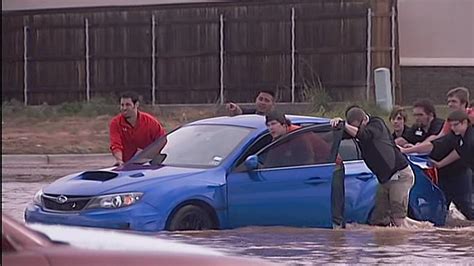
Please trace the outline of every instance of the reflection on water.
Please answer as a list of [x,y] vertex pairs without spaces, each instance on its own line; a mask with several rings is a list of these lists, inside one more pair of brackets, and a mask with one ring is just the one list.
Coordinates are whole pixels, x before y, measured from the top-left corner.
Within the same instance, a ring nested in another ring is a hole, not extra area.
[[416,263],[441,263],[450,264],[454,263],[469,264],[474,260],[474,227],[456,228],[407,229],[389,228],[379,228],[362,225],[351,225],[348,229],[336,230],[277,227],[253,227],[222,231],[181,233],[177,234],[164,233],[169,237],[191,243],[196,243],[212,247],[235,254],[252,255],[269,259],[276,262],[284,262],[292,264],[332,263],[356,264],[363,263],[395,263],[399,264]]
[[[408,264],[456,264],[473,265],[474,257],[474,223],[466,221],[452,221],[447,228],[439,228],[429,227],[405,229],[374,227],[363,225],[348,225],[347,229],[336,230],[305,228],[273,227],[249,227],[232,230],[170,233],[165,232],[156,234],[160,237],[179,240],[189,243],[212,247],[227,253],[265,258],[272,261],[293,264],[304,264],[337,263],[350,264],[385,263]],[[33,196],[44,184],[40,183],[6,182],[2,184],[2,211],[19,220],[23,220],[23,211],[27,202],[31,201]],[[452,227],[461,225],[465,227]]]

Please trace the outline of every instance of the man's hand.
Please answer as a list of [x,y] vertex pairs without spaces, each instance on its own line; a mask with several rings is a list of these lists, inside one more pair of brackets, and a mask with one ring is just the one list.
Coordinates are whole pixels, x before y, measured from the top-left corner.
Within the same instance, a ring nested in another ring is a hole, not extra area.
[[437,168],[438,168],[438,169],[442,167],[440,164],[441,163],[430,158],[430,161],[432,164],[433,165]]
[[226,104],[226,109],[231,112],[233,112],[237,109],[237,105],[234,103],[231,102]]
[[115,164],[112,166],[121,166],[125,163],[121,160],[116,160]]
[[340,122],[344,120],[343,119],[339,117],[337,117],[332,119],[331,118],[330,123],[333,128],[337,128]]
[[232,102],[230,102],[226,104],[226,108],[228,112],[232,115],[238,115],[242,114],[242,109],[236,104]]
[[405,154],[407,154],[408,153],[407,148],[398,146],[400,151],[401,152]]
[[413,147],[416,145],[409,143],[406,144],[402,146],[405,148],[408,148]]

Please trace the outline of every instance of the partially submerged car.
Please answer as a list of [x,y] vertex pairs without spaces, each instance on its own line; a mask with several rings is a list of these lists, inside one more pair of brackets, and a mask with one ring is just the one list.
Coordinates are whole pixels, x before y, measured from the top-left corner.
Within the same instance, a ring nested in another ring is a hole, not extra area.
[[59,225],[44,225],[38,224],[32,225],[33,230],[7,216],[2,215],[2,265],[10,266],[23,265],[49,266],[62,265],[74,266],[79,265],[97,266],[112,265],[140,265],[144,266],[153,265],[273,265],[268,262],[258,259],[232,257],[209,248],[193,245],[180,243],[172,240],[160,239],[155,237],[139,235],[114,231],[107,231],[95,229],[89,229]]
[[[242,116],[210,118],[190,123],[171,132],[148,147],[121,167],[72,174],[58,180],[40,190],[25,210],[25,221],[33,223],[63,224],[146,231],[175,230],[226,229],[247,226],[289,226],[333,228],[332,195],[337,158],[342,157],[345,169],[345,209],[344,214],[346,222],[367,223],[374,205],[378,181],[362,160],[356,142],[351,139],[342,140],[342,130],[330,128],[329,119],[303,116],[288,116],[292,123],[302,127],[273,142],[266,128],[264,117],[257,115],[240,115]],[[428,166],[421,158],[412,166],[415,173],[415,184],[410,193],[409,214],[413,219],[432,222],[436,225],[443,225],[447,212],[443,194],[424,172]],[[302,139],[317,139],[311,145],[311,155],[301,156],[301,152],[287,149]]]

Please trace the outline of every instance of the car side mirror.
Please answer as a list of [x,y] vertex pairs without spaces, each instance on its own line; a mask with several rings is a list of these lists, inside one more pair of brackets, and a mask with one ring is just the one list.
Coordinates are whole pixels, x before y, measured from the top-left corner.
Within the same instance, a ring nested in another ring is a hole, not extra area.
[[257,155],[251,155],[247,157],[244,163],[247,169],[250,170],[254,170],[258,168],[259,160]]

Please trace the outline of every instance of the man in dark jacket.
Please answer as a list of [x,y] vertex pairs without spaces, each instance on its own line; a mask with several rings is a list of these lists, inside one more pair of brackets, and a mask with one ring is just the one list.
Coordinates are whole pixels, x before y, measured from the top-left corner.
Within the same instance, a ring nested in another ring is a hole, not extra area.
[[451,177],[450,179],[440,180],[440,185],[444,190],[448,205],[452,200],[458,209],[470,220],[474,220],[474,209],[472,193],[472,172],[474,169],[474,129],[470,122],[469,117],[464,111],[453,111],[448,117],[447,121],[450,125],[452,137],[457,136],[454,140],[453,150],[445,157],[440,161],[432,160],[437,167],[441,169],[458,160],[471,169],[466,175],[456,176],[455,180]]
[[395,141],[397,145],[404,146],[407,144],[412,144],[407,146],[412,146],[415,144],[423,142],[424,140],[433,135],[438,135],[443,127],[444,121],[436,116],[436,112],[433,104],[430,100],[424,99],[415,102],[413,106],[413,115],[415,119],[415,122],[412,127],[408,130],[406,135],[401,137],[404,139],[396,139]]
[[[381,118],[375,117],[369,117],[364,110],[359,107],[350,107],[346,113],[346,121],[344,124],[344,130],[349,136],[356,139],[361,150],[363,159],[368,167],[377,177],[380,184],[376,196],[375,208],[370,219],[369,223],[376,225],[390,225],[401,226],[404,224],[408,210],[408,200],[409,192],[414,183],[414,174],[405,156],[398,150],[390,133],[385,123]],[[335,118],[331,120],[331,125],[336,128],[343,118]]]

